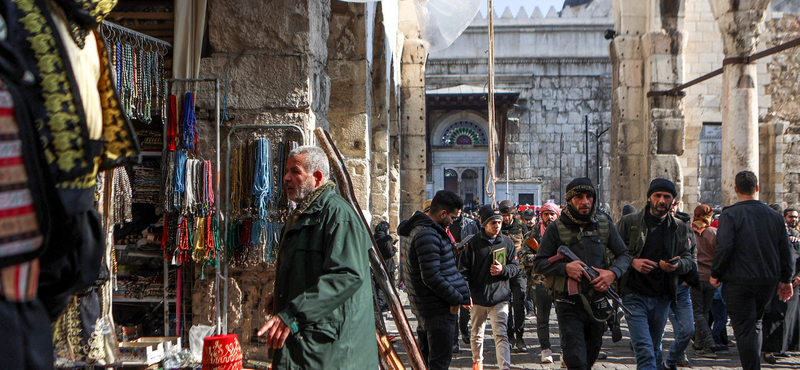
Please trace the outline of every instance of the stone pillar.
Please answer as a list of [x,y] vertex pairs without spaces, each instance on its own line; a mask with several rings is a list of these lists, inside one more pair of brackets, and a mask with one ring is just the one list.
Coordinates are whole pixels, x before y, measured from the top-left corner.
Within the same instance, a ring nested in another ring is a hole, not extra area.
[[401,219],[407,219],[416,211],[421,209],[426,196],[425,189],[426,182],[425,123],[425,63],[427,56],[426,50],[421,40],[405,40],[403,54],[401,59],[402,67],[401,100],[401,161],[400,175],[401,187],[401,206],[400,215]]
[[736,173],[748,169],[759,175],[759,148],[757,72],[755,63],[743,63],[736,59],[750,55],[755,52],[763,24],[766,9],[770,2],[765,1],[742,2],[734,0],[710,0],[717,23],[722,34],[725,59],[723,63],[723,78],[722,169],[722,206],[729,205],[739,200],[734,191]]
[[351,178],[357,200],[362,209],[370,211],[371,155],[370,147],[371,133],[371,98],[372,82],[371,67],[372,55],[367,54],[367,43],[371,41],[375,4],[353,3],[333,1],[331,7],[330,34],[327,41],[328,51],[328,74],[331,80],[331,93],[327,119],[330,124],[330,134],[343,157]]
[[679,97],[647,97],[649,91],[669,90],[683,82],[683,53],[685,41],[683,31],[679,29],[683,15],[684,0],[675,1],[665,0],[644,2],[639,0],[614,0],[615,29],[618,34],[609,46],[613,69],[612,84],[612,106],[610,192],[611,196],[610,209],[612,217],[619,217],[622,207],[630,203],[640,210],[646,205],[646,191],[651,180],[658,177],[670,179],[676,184],[680,196],[683,180],[682,170],[678,157],[683,154],[685,133],[683,111]]
[[[371,132],[372,140],[371,144],[372,160],[371,197],[373,222],[374,226],[381,221],[389,221],[389,198],[390,176],[389,169],[390,135],[389,131],[390,121],[390,107],[391,51],[388,50],[384,28],[382,22],[374,22],[373,26],[374,30],[372,79],[373,84],[372,93],[372,101]],[[382,8],[379,4],[376,19],[383,19]]]
[[400,219],[408,219],[415,211],[420,210],[425,199],[426,171],[425,76],[425,65],[427,57],[427,51],[420,37],[420,33],[413,2],[409,0],[403,0],[398,3],[399,7],[399,31],[403,34],[405,39],[401,55],[400,107],[400,161]]

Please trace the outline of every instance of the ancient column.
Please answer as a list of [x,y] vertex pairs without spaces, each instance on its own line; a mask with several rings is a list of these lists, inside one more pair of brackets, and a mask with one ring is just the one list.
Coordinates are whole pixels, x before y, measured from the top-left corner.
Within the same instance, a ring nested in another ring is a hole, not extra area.
[[425,67],[427,56],[427,51],[420,37],[419,25],[416,19],[413,1],[399,1],[399,29],[404,38],[401,60],[400,115],[400,219],[407,219],[417,210],[421,210],[426,194],[425,190],[426,180],[426,166],[425,81]]
[[734,190],[736,173],[745,170],[750,170],[759,175],[758,92],[756,88],[757,75],[756,62],[745,63],[741,58],[754,54],[763,25],[765,11],[770,2],[765,1],[710,0],[719,28],[722,34],[725,59],[723,63],[723,80],[722,167],[722,205],[734,204],[738,199]]

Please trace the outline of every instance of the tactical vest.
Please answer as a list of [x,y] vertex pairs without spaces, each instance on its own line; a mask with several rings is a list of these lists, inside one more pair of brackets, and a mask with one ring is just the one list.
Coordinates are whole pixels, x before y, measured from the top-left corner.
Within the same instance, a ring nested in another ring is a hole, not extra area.
[[[611,266],[614,259],[614,255],[607,247],[608,242],[610,235],[610,228],[608,219],[601,214],[598,218],[597,230],[593,231],[574,231],[569,228],[559,219],[555,220],[561,243],[569,248],[570,247],[572,238],[577,238],[580,244],[585,247],[582,240],[586,237],[597,236],[604,247],[604,257],[607,267]],[[565,275],[561,276],[551,275],[547,275],[545,283],[549,294],[555,299],[564,299],[569,296],[568,287],[569,276]],[[593,289],[589,292],[580,292],[581,295],[588,295],[588,298],[593,300],[600,299],[602,294]]]

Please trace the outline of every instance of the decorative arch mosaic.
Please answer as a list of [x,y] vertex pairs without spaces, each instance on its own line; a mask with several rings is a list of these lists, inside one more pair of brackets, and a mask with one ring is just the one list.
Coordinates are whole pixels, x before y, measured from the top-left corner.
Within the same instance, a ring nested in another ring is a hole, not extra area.
[[444,146],[461,145],[487,145],[487,139],[483,129],[477,123],[462,120],[454,122],[446,128],[442,137],[442,141]]
[[445,169],[444,176],[447,177],[458,177],[458,175],[456,171],[452,169]]

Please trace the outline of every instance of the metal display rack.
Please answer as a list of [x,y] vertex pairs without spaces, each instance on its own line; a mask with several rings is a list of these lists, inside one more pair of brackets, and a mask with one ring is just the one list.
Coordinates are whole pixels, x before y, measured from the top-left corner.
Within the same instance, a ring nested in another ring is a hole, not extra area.
[[[167,97],[174,91],[170,88],[176,89],[178,93],[185,92],[210,91],[210,87],[204,90],[198,90],[198,86],[207,85],[212,85],[214,93],[214,114],[213,118],[214,134],[214,144],[210,158],[212,165],[214,196],[218,200],[214,205],[214,213],[213,217],[217,217],[217,221],[221,224],[224,218],[220,211],[219,203],[221,199],[219,195],[220,167],[220,84],[218,79],[169,79],[164,81],[164,89]],[[176,335],[181,337],[180,318],[182,314],[181,303],[182,299],[180,293],[182,290],[181,277],[176,280],[178,294],[176,297],[176,316],[179,324],[176,328]],[[220,318],[220,300],[219,294],[215,294],[214,311],[215,315],[214,320],[219,328]],[[167,153],[167,133],[168,127],[165,117],[163,128],[163,152]],[[164,304],[165,328],[165,333],[168,333],[169,304]],[[220,277],[220,273],[214,272],[215,286],[219,292]],[[216,259],[217,266],[224,262],[222,257],[217,254]],[[165,275],[167,275],[169,263],[165,261],[164,268]],[[164,295],[165,302],[167,300],[167,292],[165,288]],[[224,249],[224,239],[222,248]]]
[[[283,137],[292,131],[300,135],[300,140],[299,145],[305,145],[306,141],[305,132],[298,126],[287,124],[268,124],[264,125],[242,125],[232,126],[226,136],[225,148],[226,152],[226,168],[230,173],[231,161],[231,154],[233,150],[231,139],[237,133],[241,132],[252,133],[265,132],[275,134],[275,130],[284,130],[280,136]],[[229,271],[229,261],[225,261],[223,268],[223,305],[221,315],[222,325],[218,327],[218,334],[228,334],[228,315]],[[223,212],[224,218],[222,234],[227,235],[230,219],[230,203],[229,198],[231,191],[230,176],[225,176],[225,196],[222,200],[224,203]],[[284,174],[276,174],[280,177]]]

